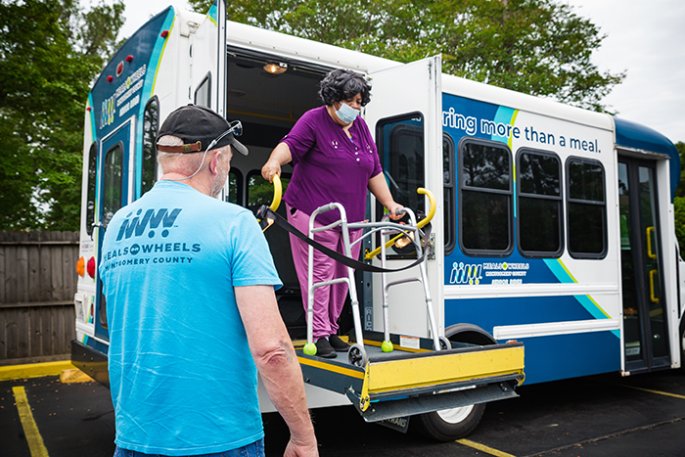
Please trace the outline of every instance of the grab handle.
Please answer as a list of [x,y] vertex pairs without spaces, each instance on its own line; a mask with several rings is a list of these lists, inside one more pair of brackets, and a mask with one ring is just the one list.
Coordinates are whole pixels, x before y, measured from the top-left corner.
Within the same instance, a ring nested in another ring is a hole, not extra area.
[[[429,210],[425,218],[418,222],[417,223],[416,227],[420,229],[429,223],[435,215],[437,205],[433,193],[427,189],[423,188],[417,188],[417,194],[424,195],[428,198],[429,204]],[[406,236],[405,234],[401,233],[388,240],[385,244],[385,247],[388,248],[394,244],[398,240]],[[378,247],[364,255],[365,260],[370,260],[381,252],[381,248],[379,245]]]
[[655,278],[658,272],[657,269],[653,269],[649,271],[649,277],[650,301],[654,304],[659,304],[659,297],[656,296],[656,293]]
[[647,248],[647,255],[649,259],[656,260],[657,258],[656,252],[654,252],[652,242],[652,235],[653,235],[655,231],[655,227],[653,226],[648,226],[645,232]]
[[272,211],[276,212],[281,203],[282,193],[282,184],[279,175],[275,174],[272,178],[272,182],[274,187],[274,193],[273,197],[272,202],[269,207]]

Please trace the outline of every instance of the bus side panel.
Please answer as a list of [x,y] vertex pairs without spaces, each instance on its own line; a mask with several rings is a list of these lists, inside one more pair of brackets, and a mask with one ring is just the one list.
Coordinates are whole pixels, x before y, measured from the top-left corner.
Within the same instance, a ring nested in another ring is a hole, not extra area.
[[[616,209],[616,162],[611,131],[567,120],[544,116],[510,107],[497,105],[444,93],[443,98],[443,128],[455,144],[455,172],[456,194],[453,210],[457,228],[455,248],[445,257],[445,327],[461,323],[475,324],[492,334],[500,343],[513,338],[525,342],[527,383],[538,382],[620,370],[621,352],[621,333],[620,266],[618,258],[618,229]],[[499,252],[477,254],[465,252],[460,227],[460,206],[463,183],[460,156],[464,141],[483,141],[487,144],[502,145],[509,149],[511,175],[509,220],[511,241],[509,249]],[[560,166],[561,246],[558,254],[543,257],[521,252],[520,248],[517,159],[522,148],[556,157]],[[570,159],[590,160],[603,168],[605,213],[604,252],[594,258],[575,258],[568,251],[567,196],[567,164]]]

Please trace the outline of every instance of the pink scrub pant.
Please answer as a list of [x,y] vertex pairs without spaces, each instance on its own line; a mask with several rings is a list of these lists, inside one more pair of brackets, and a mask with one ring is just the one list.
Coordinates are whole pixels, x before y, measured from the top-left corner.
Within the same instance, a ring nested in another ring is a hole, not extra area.
[[[348,291],[347,284],[342,283],[316,289],[314,297],[313,316],[313,336],[315,341],[319,338],[329,336],[337,333],[339,327],[337,321],[341,314]],[[308,303],[308,286],[307,277],[308,249],[309,245],[290,233],[291,251],[302,295],[303,305],[306,313]],[[314,256],[313,278],[315,283],[348,276],[347,267],[315,249]],[[344,250],[342,234],[339,230],[328,230],[314,234],[314,240],[331,249],[344,254]],[[304,234],[308,233],[310,216],[302,211],[294,210],[287,204],[287,211],[288,221],[295,227]],[[358,259],[362,243],[357,243],[351,247],[352,258]],[[362,236],[362,230],[350,231],[350,244]],[[318,222],[314,226],[322,226]]]

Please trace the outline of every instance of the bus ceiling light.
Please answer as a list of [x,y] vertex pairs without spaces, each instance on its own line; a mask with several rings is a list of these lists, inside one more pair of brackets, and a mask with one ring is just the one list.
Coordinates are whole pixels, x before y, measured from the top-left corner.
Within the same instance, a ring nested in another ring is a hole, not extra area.
[[87,272],[90,277],[94,279],[95,275],[95,267],[96,269],[95,263],[95,259],[96,258],[92,257],[88,260],[87,265]]
[[263,70],[267,73],[273,75],[279,75],[284,73],[287,71],[288,67],[287,63],[279,62],[278,63],[272,62],[268,62],[263,66]]

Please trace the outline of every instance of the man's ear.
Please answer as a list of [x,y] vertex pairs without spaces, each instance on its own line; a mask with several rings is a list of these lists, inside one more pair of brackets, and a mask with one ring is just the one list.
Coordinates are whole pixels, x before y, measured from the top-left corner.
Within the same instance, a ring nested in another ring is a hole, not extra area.
[[211,173],[211,174],[216,175],[218,174],[218,165],[222,151],[220,150],[215,153],[212,156],[209,163],[209,169]]

